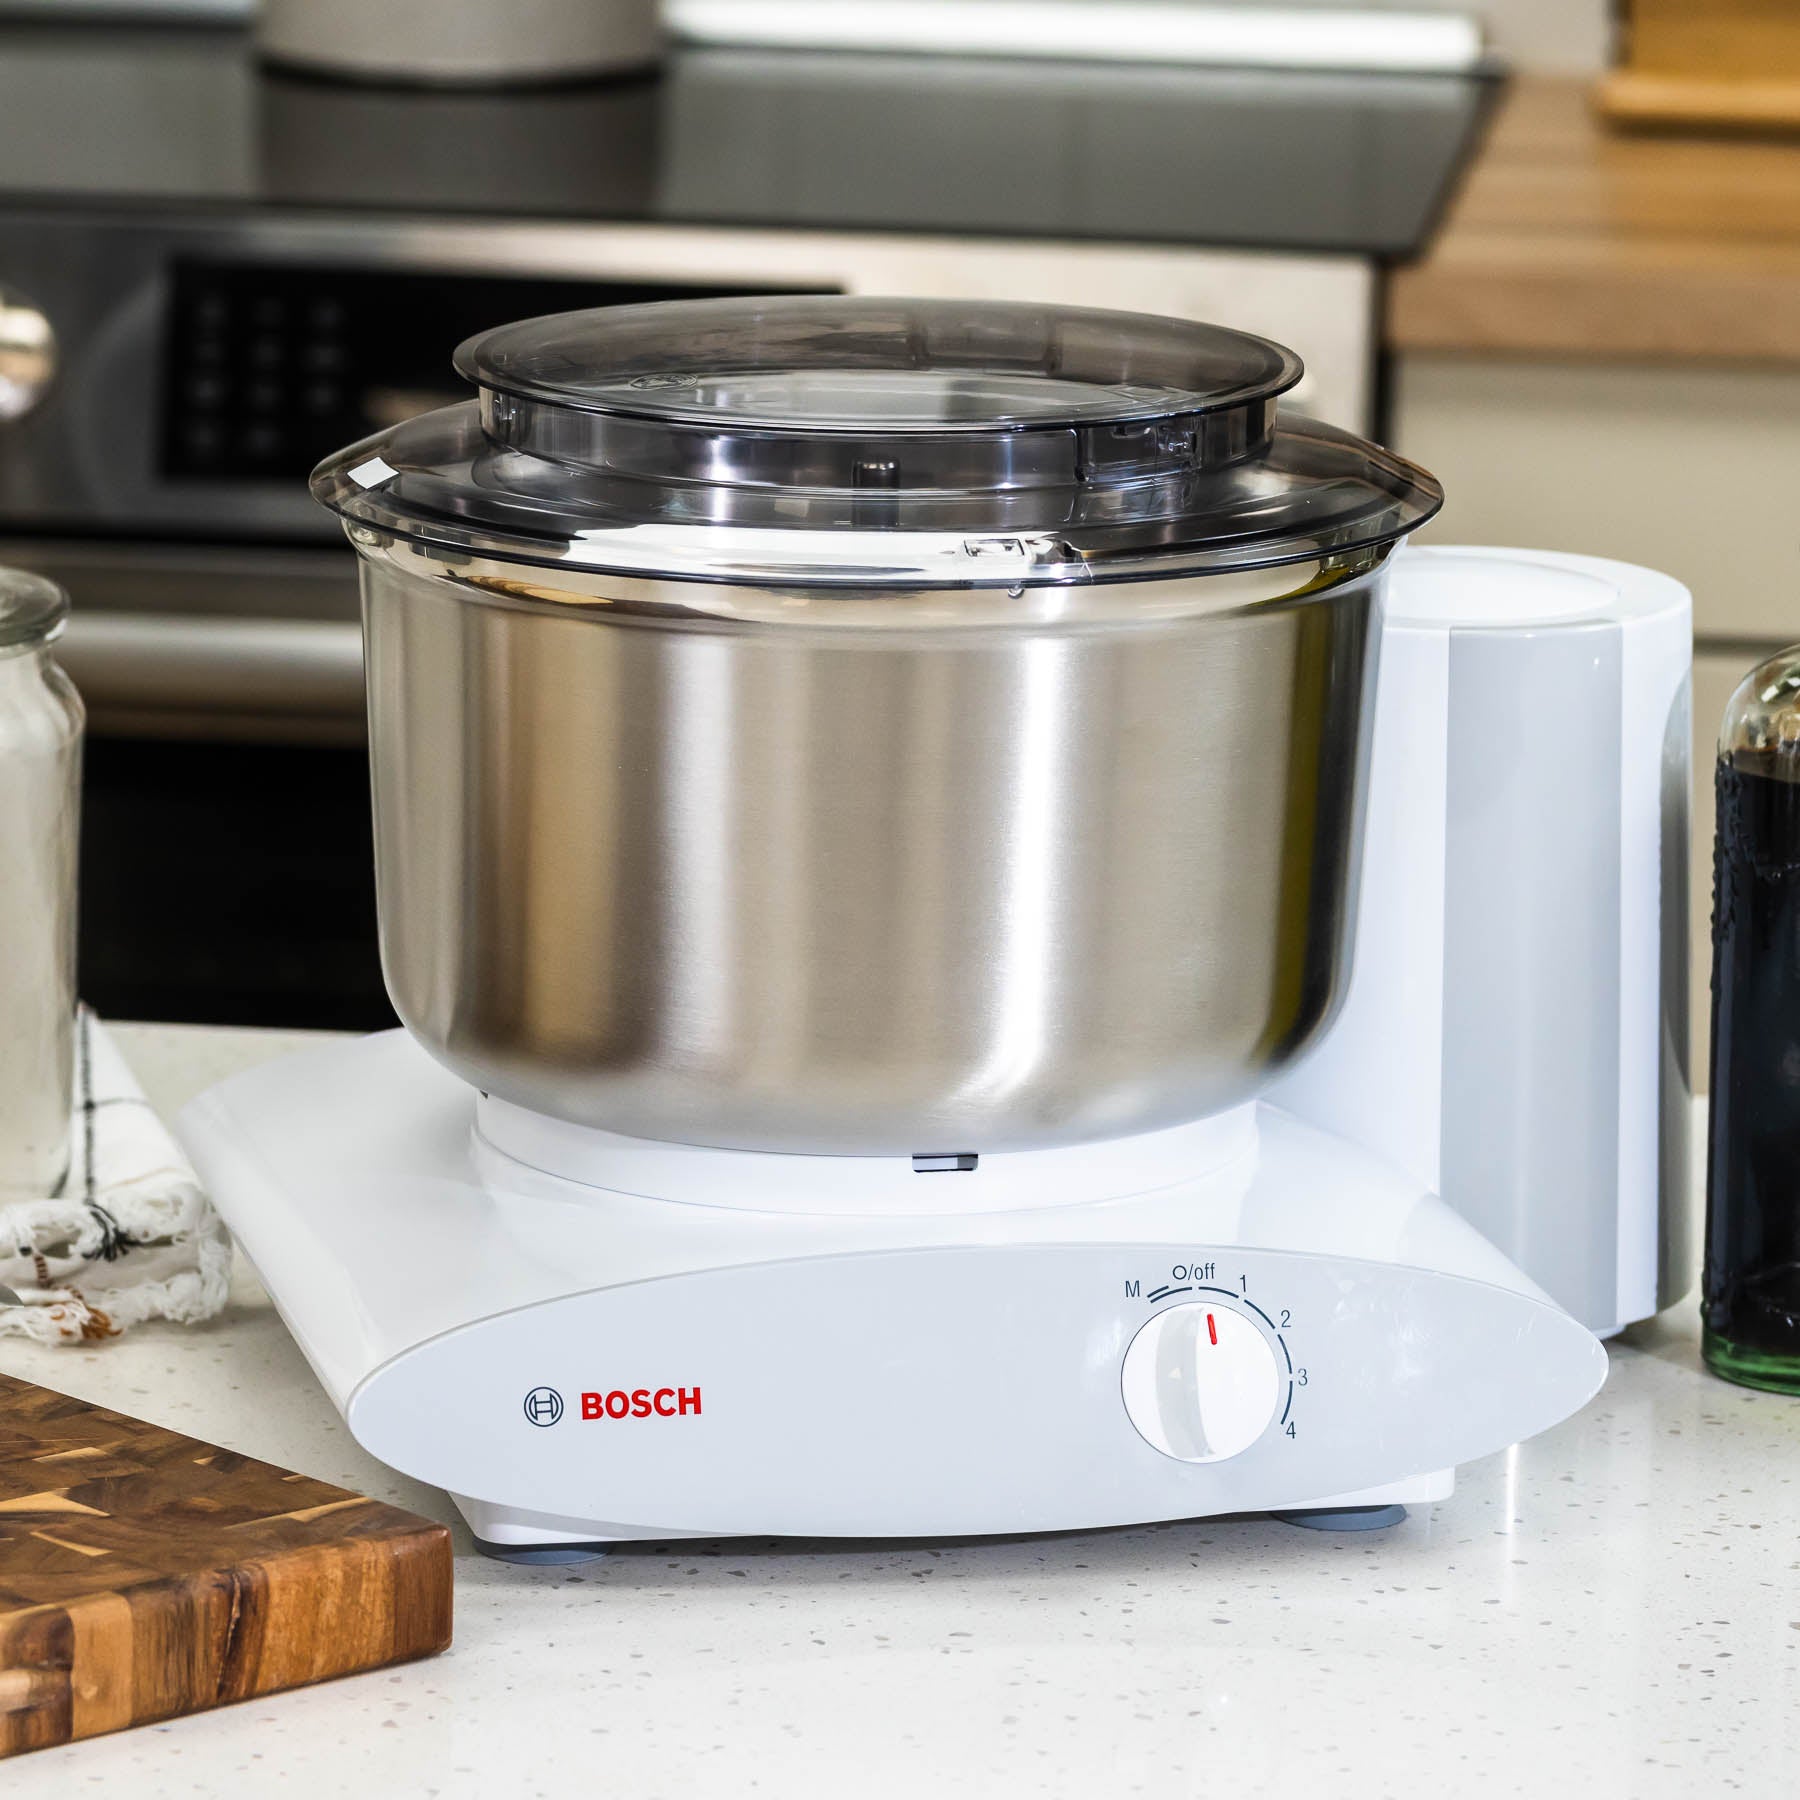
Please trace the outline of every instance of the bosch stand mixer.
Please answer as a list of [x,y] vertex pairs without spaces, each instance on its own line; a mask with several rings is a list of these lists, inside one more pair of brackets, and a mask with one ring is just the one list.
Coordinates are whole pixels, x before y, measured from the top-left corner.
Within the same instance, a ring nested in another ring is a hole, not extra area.
[[184,1141],[327,1391],[372,1454],[452,1493],[485,1548],[528,1559],[682,1534],[974,1535],[1268,1510],[1355,1525],[1449,1493],[1454,1467],[1555,1424],[1604,1379],[1603,1334],[1668,1299],[1661,1186],[1684,1166],[1668,867],[1685,843],[1666,805],[1685,778],[1686,597],[1672,581],[1614,564],[1500,552],[1391,552],[1439,502],[1430,476],[1358,438],[1276,411],[1299,362],[1263,340],[1178,321],[1027,306],[795,299],[613,309],[503,327],[458,353],[480,396],[345,451],[314,477],[362,553],[383,967],[407,1028],[235,1076],[188,1109]]

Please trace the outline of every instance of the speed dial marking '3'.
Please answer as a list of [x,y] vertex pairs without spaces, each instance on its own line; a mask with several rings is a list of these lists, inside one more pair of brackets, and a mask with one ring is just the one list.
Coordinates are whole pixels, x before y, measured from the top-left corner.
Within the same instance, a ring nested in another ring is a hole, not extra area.
[[1124,1405],[1134,1427],[1150,1445],[1167,1456],[1190,1463],[1216,1462],[1241,1453],[1260,1438],[1275,1415],[1282,1389],[1275,1354],[1263,1333],[1242,1314],[1226,1306],[1186,1302],[1157,1313],[1142,1326],[1126,1351],[1121,1382]]

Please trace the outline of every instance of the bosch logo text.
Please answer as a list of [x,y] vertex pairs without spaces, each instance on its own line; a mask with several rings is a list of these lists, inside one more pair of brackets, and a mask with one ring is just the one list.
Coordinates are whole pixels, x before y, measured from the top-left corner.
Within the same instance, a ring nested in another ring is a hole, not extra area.
[[701,1388],[694,1387],[598,1391],[583,1392],[580,1397],[580,1417],[586,1420],[662,1417],[669,1418],[702,1414]]

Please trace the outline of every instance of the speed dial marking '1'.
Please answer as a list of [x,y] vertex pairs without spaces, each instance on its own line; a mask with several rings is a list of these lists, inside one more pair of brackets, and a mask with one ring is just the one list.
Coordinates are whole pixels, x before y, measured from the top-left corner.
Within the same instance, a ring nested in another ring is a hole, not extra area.
[[1122,1371],[1122,1394],[1127,1413],[1140,1435],[1161,1453],[1186,1462],[1215,1462],[1239,1454],[1261,1437],[1276,1413],[1282,1387],[1274,1351],[1262,1333],[1242,1314],[1224,1305],[1185,1303],[1158,1312],[1141,1327],[1127,1350]]

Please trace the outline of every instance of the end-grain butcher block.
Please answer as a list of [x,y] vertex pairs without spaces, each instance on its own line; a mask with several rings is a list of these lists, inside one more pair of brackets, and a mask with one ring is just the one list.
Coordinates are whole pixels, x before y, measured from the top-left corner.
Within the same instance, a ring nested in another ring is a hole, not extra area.
[[450,1641],[452,1604],[451,1541],[444,1527],[344,1490],[14,1379],[0,1375],[0,1757],[178,1715],[435,1652]]

